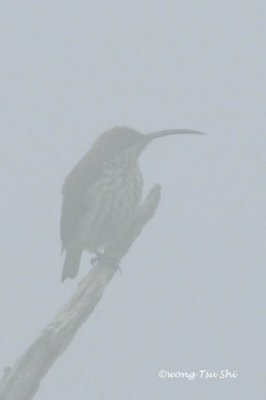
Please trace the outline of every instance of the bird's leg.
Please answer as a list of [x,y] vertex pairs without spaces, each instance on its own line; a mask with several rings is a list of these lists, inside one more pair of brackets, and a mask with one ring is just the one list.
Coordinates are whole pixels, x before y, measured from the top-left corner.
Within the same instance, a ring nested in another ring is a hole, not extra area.
[[96,268],[97,264],[102,263],[110,267],[111,268],[118,270],[121,274],[121,269],[117,262],[117,261],[114,257],[108,256],[98,250],[96,250],[95,253],[96,256],[91,259],[91,263],[94,268],[95,266]]
[[95,253],[95,257],[91,258],[91,265],[94,267],[97,265],[100,255],[102,255],[102,253],[100,251],[96,250]]

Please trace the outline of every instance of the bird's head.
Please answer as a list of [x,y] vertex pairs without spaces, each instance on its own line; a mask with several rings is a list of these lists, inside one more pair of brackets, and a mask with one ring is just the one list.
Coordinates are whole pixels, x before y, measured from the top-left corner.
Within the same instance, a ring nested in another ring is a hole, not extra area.
[[97,151],[112,157],[115,157],[124,154],[128,154],[135,155],[137,158],[139,155],[149,143],[155,139],[171,135],[182,134],[198,134],[203,135],[204,133],[195,130],[179,129],[162,130],[146,134],[143,134],[129,127],[117,126],[106,131],[101,134],[96,141],[93,147]]

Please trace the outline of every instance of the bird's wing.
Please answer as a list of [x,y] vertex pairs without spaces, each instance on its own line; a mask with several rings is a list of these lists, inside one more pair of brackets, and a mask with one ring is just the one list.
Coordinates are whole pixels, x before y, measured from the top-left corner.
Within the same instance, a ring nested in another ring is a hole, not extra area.
[[62,244],[62,250],[72,243],[80,223],[88,211],[90,206],[87,194],[91,185],[92,185],[100,178],[102,170],[102,164],[100,160],[96,158],[91,151],[80,160],[67,177],[64,184],[62,194],[63,192],[63,200],[60,224],[60,229]]

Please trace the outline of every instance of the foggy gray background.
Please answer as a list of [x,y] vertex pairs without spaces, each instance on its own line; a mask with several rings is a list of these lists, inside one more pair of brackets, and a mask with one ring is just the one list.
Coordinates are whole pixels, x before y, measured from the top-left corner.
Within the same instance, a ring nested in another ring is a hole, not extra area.
[[[69,298],[88,269],[90,257],[83,257],[81,272],[77,280],[60,284],[60,277],[63,259],[60,255],[59,222],[61,203],[61,187],[65,176],[103,130],[121,123],[145,132],[168,128],[189,128],[205,131],[209,136],[169,137],[153,143],[140,158],[146,190],[159,181],[162,186],[162,199],[154,219],[150,222],[122,262],[122,275],[116,274],[92,316],[79,332],[71,346],[57,362],[43,381],[35,399],[168,399],[262,399],[265,392],[265,328],[263,322],[265,311],[265,266],[263,209],[265,204],[265,138],[263,76],[263,1],[257,1],[101,1],[2,1],[0,6],[1,86],[0,124],[1,128],[1,283],[0,369],[12,365]],[[201,369],[216,371],[227,368],[238,371],[239,377],[234,380],[159,380],[157,371],[191,371]]]

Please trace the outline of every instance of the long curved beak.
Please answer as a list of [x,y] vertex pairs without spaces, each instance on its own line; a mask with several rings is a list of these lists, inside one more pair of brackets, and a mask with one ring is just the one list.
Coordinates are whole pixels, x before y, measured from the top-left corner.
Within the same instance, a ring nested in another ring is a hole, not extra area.
[[146,134],[145,137],[146,137],[148,141],[158,138],[166,136],[181,134],[192,134],[205,135],[205,133],[199,131],[186,129],[171,129],[167,130],[162,130]]

